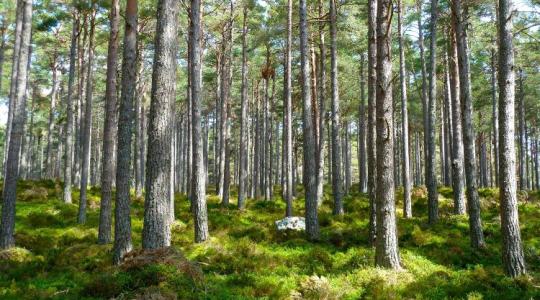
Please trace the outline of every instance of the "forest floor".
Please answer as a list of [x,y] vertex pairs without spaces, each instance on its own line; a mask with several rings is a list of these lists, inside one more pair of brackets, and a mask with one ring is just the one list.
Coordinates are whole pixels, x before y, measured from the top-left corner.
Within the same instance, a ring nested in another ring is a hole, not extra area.
[[[19,184],[16,225],[16,241],[18,248],[0,252],[0,299],[7,299],[233,299],[403,299],[540,299],[540,194],[520,195],[520,219],[526,259],[530,275],[515,279],[505,278],[501,265],[501,240],[497,189],[481,189],[482,213],[487,249],[474,252],[469,245],[467,217],[452,215],[451,189],[440,187],[440,223],[427,227],[425,189],[415,188],[413,198],[413,219],[401,218],[401,198],[398,191],[398,224],[399,244],[403,271],[390,271],[374,267],[374,250],[368,246],[368,201],[364,194],[353,193],[345,198],[346,215],[342,217],[332,217],[329,189],[319,213],[322,239],[318,243],[307,242],[301,234],[276,232],[274,222],[284,216],[285,205],[277,192],[275,201],[249,201],[245,212],[238,212],[233,204],[229,209],[221,208],[215,196],[208,196],[210,240],[200,244],[193,244],[193,222],[186,197],[176,195],[176,222],[172,229],[173,248],[157,253],[137,253],[122,267],[111,267],[111,245],[96,245],[99,210],[99,189],[90,190],[88,220],[84,226],[76,224],[77,204],[68,205],[61,202],[61,183],[52,181],[26,181]],[[134,248],[140,250],[143,219],[143,199],[133,199],[132,222]],[[303,215],[303,198],[295,200],[295,215]],[[74,199],[78,199],[78,192],[74,191]]]

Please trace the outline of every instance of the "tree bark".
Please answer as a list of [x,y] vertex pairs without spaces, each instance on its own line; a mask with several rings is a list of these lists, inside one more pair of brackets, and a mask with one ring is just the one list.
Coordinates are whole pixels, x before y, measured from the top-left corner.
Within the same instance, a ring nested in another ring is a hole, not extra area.
[[435,148],[436,130],[436,47],[438,11],[438,0],[431,0],[430,40],[429,74],[429,86],[428,90],[429,96],[427,100],[427,124],[425,137],[426,143],[426,157],[425,172],[426,184],[428,192],[428,221],[431,225],[438,221],[438,197],[436,171],[436,150]]
[[377,16],[377,0],[368,0],[368,116],[367,137],[368,149],[367,153],[368,163],[368,193],[370,210],[369,229],[369,242],[373,247],[376,237],[376,225],[377,221],[376,206],[376,184],[377,186],[376,174],[377,170],[376,165],[376,143],[377,139],[376,128],[376,81],[377,75],[376,71],[377,59],[377,37],[376,39],[377,24],[376,20]]
[[21,144],[24,133],[24,125],[26,104],[27,72],[29,67],[28,62],[30,58],[30,49],[32,26],[32,0],[20,0],[17,4],[17,23],[21,22],[20,36],[15,36],[19,41],[17,60],[13,60],[15,66],[12,70],[12,74],[16,72],[15,80],[13,92],[10,98],[12,102],[13,114],[7,155],[3,194],[3,203],[1,212],[0,235],[0,249],[8,249],[15,245],[14,231],[15,227],[15,209],[17,180],[19,176],[19,161]]
[[461,0],[454,0],[453,5],[453,10],[456,32],[460,87],[460,95],[464,151],[465,171],[466,175],[467,193],[470,233],[471,239],[471,244],[473,248],[481,248],[485,247],[482,229],[482,225],[480,213],[480,202],[477,189],[476,170],[476,154],[472,118],[472,99],[470,81],[470,75],[469,54],[466,28],[464,23],[467,18],[467,8],[462,9],[461,4]]
[[292,126],[292,82],[291,78],[292,72],[292,12],[292,0],[287,0],[287,32],[285,61],[285,74],[284,101],[285,127],[284,125],[285,133],[284,145],[285,151],[284,157],[285,163],[285,190],[286,211],[285,215],[289,217],[293,215],[293,177]]
[[461,115],[460,84],[457,52],[456,43],[456,38],[454,30],[451,30],[449,37],[449,58],[448,62],[451,103],[452,103],[452,127],[453,132],[452,153],[452,165],[454,210],[454,214],[465,214],[465,194],[464,190],[465,182],[463,160],[463,141]]
[[133,107],[137,93],[137,38],[138,20],[137,16],[138,10],[138,4],[137,0],[128,0],[126,4],[125,20],[125,31],[123,44],[123,53],[120,106],[118,124],[118,135],[116,181],[115,224],[114,247],[113,262],[116,264],[120,263],[126,253],[132,250],[131,231],[130,204],[131,161],[132,134],[135,116]]
[[119,8],[119,0],[112,0],[109,18],[110,24],[110,32],[108,44],[107,65],[105,99],[105,114],[103,134],[103,166],[101,180],[101,191],[100,214],[98,236],[98,243],[103,244],[110,243],[111,239],[112,213],[112,208],[111,204],[114,167],[114,149],[117,132],[116,124],[117,114],[116,108],[117,102],[117,70],[118,48],[118,36],[120,17]]
[[[218,195],[222,200],[224,195],[223,195],[225,180],[225,166],[227,151],[226,151],[229,140],[227,134],[228,123],[229,125],[228,109],[230,94],[230,74],[231,58],[230,45],[232,42],[232,28],[233,24],[232,17],[225,24],[222,32],[221,49],[221,65],[219,69],[220,93],[219,97],[220,101],[220,135],[219,142],[220,140],[219,151],[219,172]],[[231,3],[231,15],[232,13],[232,1]]]
[[392,0],[379,0],[377,10],[377,79],[376,88],[377,134],[377,186],[376,190],[377,208],[377,232],[375,260],[377,266],[394,269],[400,269],[395,210],[394,172],[393,139],[393,127],[394,123],[392,109],[392,75],[391,48],[391,24]]
[[317,197],[320,206],[323,198],[324,178],[324,153],[326,137],[325,129],[326,117],[326,49],[324,33],[325,23],[327,22],[323,22],[323,4],[322,0],[318,0],[318,13],[320,18],[318,31],[319,39],[319,75],[317,88],[318,108],[319,115],[318,118],[318,140],[317,142],[318,146],[317,153],[318,157],[317,164]]
[[91,135],[92,119],[92,107],[93,85],[93,73],[94,45],[95,23],[95,8],[93,7],[91,14],[89,41],[86,83],[86,97],[83,132],[81,132],[82,140],[82,155],[80,189],[80,195],[78,217],[78,223],[83,224],[86,222],[87,196],[87,190],[90,162]]
[[241,121],[240,136],[239,159],[240,168],[239,169],[238,203],[238,210],[245,210],[245,204],[247,177],[248,158],[247,156],[249,147],[246,147],[246,142],[248,127],[248,97],[247,93],[248,89],[248,83],[247,79],[248,75],[247,56],[247,32],[248,30],[247,25],[248,9],[247,4],[244,4],[243,11],[242,42],[242,66],[241,73],[242,71],[241,94]]
[[[3,70],[5,58],[6,43],[7,39],[7,33],[6,35],[7,29],[7,25],[4,20],[0,26],[0,78],[3,78]],[[2,91],[2,83],[0,80],[0,95]]]
[[501,227],[503,241],[502,246],[502,255],[505,271],[508,276],[515,277],[526,273],[519,223],[518,213],[516,184],[514,128],[515,114],[514,104],[515,100],[515,86],[513,32],[513,4],[511,0],[499,0],[498,32],[499,42],[499,76],[498,81],[500,90],[499,95],[499,172]]
[[518,70],[518,74],[519,92],[518,96],[519,118],[519,166],[519,184],[520,190],[527,190],[526,165],[526,147],[525,112],[524,99],[522,79],[522,70],[520,67]]
[[366,83],[364,71],[365,67],[365,54],[362,54],[360,64],[360,99],[358,127],[358,153],[359,179],[359,188],[361,193],[367,193],[367,168],[366,133],[366,113],[365,108],[366,104],[365,93],[365,85]]
[[398,5],[398,35],[399,41],[400,63],[400,80],[401,90],[402,122],[402,160],[403,165],[402,174],[402,178],[404,189],[403,214],[406,219],[412,217],[411,192],[410,166],[409,153],[408,117],[407,100],[407,92],[406,71],[405,54],[402,25],[403,19],[403,12],[402,1],[398,0],[397,7]]
[[318,207],[317,191],[316,156],[316,145],[313,124],[311,115],[312,109],[309,60],[307,16],[306,1],[300,0],[299,6],[300,22],[300,42],[301,64],[303,115],[303,135],[304,141],[303,157],[304,155],[303,164],[304,169],[303,171],[304,179],[303,181],[305,193],[305,208],[306,231],[307,237],[311,240],[319,240]]
[[496,54],[494,48],[491,51],[491,85],[492,107],[492,143],[494,151],[494,159],[495,157],[494,166],[494,175],[496,184],[498,185],[499,163],[499,143],[498,138],[499,134],[498,119],[497,91],[496,66]]
[[341,167],[342,162],[339,133],[340,129],[340,106],[338,84],[337,50],[337,36],[336,13],[336,0],[330,0],[330,27],[331,49],[331,86],[332,108],[332,189],[334,201],[333,214],[336,215],[344,215],[343,201],[342,199],[343,193]]
[[200,58],[201,54],[201,0],[191,0],[191,21],[190,36],[191,50],[190,54],[191,68],[189,71],[191,76],[192,118],[192,159],[193,167],[192,172],[191,191],[194,219],[195,242],[202,242],[208,239],[208,221],[206,199],[206,186],[204,170],[204,161],[202,148],[201,125],[201,80],[200,76],[201,68],[201,62]]
[[72,193],[71,195],[72,184],[73,148],[74,105],[73,92],[74,87],[77,47],[78,34],[80,21],[74,12],[71,38],[70,53],[70,63],[68,79],[68,90],[66,110],[66,125],[65,146],[64,169],[64,178],[63,199],[64,203],[72,203]]
[[53,178],[53,164],[52,160],[53,156],[52,150],[53,136],[55,128],[55,117],[54,119],[56,107],[58,91],[59,87],[58,72],[58,62],[57,64],[58,54],[56,48],[53,52],[51,62],[52,84],[50,97],[51,97],[47,130],[47,143],[45,157],[45,173],[47,178]]
[[172,133],[171,116],[172,103],[175,99],[177,40],[178,2],[170,0],[159,0],[157,10],[157,21],[155,39],[154,67],[153,72],[148,134],[149,141],[148,145],[146,169],[144,226],[143,224],[142,243],[144,249],[156,249],[170,246],[171,234],[169,195],[171,154],[170,142]]
[[[12,58],[12,66],[10,88],[8,99],[8,117],[6,125],[4,146],[3,165],[2,171],[5,179],[7,172],[7,159],[9,155],[9,148],[11,136],[11,131],[13,120],[17,90],[18,64],[21,51],[20,49],[21,41],[21,35],[23,34],[24,10],[25,6],[22,0],[18,0],[16,8],[16,16],[13,47]],[[6,180],[3,183],[4,190],[6,186]]]

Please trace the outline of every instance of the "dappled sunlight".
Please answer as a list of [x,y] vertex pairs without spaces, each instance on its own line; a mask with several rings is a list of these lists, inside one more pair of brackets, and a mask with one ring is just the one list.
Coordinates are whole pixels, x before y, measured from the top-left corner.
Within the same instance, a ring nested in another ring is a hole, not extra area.
[[[537,200],[520,205],[525,252],[531,276],[513,280],[504,276],[500,259],[500,225],[490,218],[497,215],[497,206],[483,212],[487,249],[475,251],[469,245],[467,216],[445,216],[435,226],[427,226],[425,217],[398,218],[398,234],[403,269],[397,271],[380,269],[374,266],[374,249],[367,246],[368,206],[365,195],[354,194],[344,197],[346,214],[339,217],[332,216],[331,202],[324,202],[320,208],[321,240],[315,243],[307,241],[302,233],[276,231],[274,221],[283,218],[285,203],[277,196],[271,201],[249,200],[245,211],[238,211],[232,201],[230,208],[222,208],[217,197],[208,195],[210,239],[202,243],[193,243],[193,222],[189,209],[189,200],[183,195],[177,195],[175,210],[177,219],[172,227],[172,252],[161,258],[148,254],[132,267],[112,267],[111,262],[112,245],[97,245],[97,209],[89,209],[87,225],[76,224],[77,206],[53,198],[44,203],[40,196],[18,203],[16,237],[18,247],[1,252],[0,296],[10,298],[88,297],[105,298],[130,295],[134,297],[146,294],[176,295],[180,298],[212,298],[219,299],[240,297],[253,298],[261,297],[298,299],[320,297],[327,299],[356,298],[381,299],[401,298],[436,299],[466,296],[470,299],[489,299],[499,296],[505,299],[524,299],[540,296],[538,276],[540,269],[540,240],[537,234],[540,229],[540,208]],[[132,201],[132,220],[134,249],[141,249],[141,241],[143,202]],[[55,187],[39,181],[21,184],[25,188],[37,191],[44,187],[49,195]],[[425,215],[425,198],[413,196],[415,215]],[[293,203],[296,216],[303,214],[303,199],[299,198]],[[440,193],[444,204],[449,193]]]

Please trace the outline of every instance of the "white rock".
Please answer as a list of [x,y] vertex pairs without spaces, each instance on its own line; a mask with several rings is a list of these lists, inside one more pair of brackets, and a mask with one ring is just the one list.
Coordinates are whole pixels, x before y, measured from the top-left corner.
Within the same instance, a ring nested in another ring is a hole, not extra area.
[[276,221],[275,222],[278,231],[291,230],[300,231],[305,230],[305,218],[303,217],[286,217],[286,218]]

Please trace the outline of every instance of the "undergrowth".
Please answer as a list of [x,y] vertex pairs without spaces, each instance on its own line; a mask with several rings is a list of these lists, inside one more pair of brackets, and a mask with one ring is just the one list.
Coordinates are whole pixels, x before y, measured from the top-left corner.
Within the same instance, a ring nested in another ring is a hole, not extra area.
[[[330,191],[325,188],[325,200],[320,208],[321,240],[315,243],[307,241],[302,234],[275,231],[274,222],[284,216],[285,206],[277,190],[273,201],[249,200],[245,211],[237,211],[234,204],[223,209],[215,195],[208,196],[210,239],[202,244],[193,244],[193,223],[187,198],[176,194],[176,221],[172,230],[172,247],[156,252],[141,251],[143,199],[133,197],[132,222],[134,250],[122,266],[111,266],[111,245],[96,245],[100,189],[92,188],[89,195],[90,201],[87,224],[76,224],[77,204],[61,204],[61,183],[54,181],[25,181],[19,183],[16,224],[16,248],[0,252],[0,299],[270,299],[540,299],[540,201],[537,193],[520,194],[520,216],[525,255],[530,275],[512,279],[504,276],[501,264],[501,241],[497,189],[481,189],[483,225],[487,246],[483,251],[474,251],[469,245],[467,217],[452,215],[452,190],[446,187],[440,187],[440,222],[432,227],[427,225],[426,189],[416,187],[413,192],[413,219],[401,218],[402,193],[398,190],[398,234],[403,271],[390,271],[374,267],[374,250],[368,246],[368,201],[365,195],[355,192],[345,197],[346,215],[339,217],[332,216]],[[303,215],[303,200],[300,196],[294,203],[294,215]],[[73,200],[78,199],[78,191],[74,191]]]

